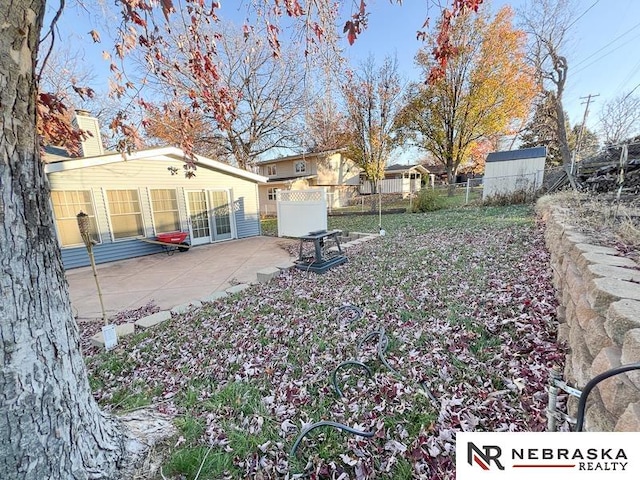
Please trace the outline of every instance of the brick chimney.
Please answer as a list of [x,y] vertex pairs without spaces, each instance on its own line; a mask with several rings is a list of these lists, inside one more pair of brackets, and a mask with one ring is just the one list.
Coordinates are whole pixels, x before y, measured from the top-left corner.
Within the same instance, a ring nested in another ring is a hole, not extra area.
[[98,156],[104,154],[104,150],[101,138],[99,122],[96,118],[90,116],[89,112],[85,110],[75,110],[75,115],[73,119],[73,126],[82,130],[90,133],[91,135],[81,142],[80,154],[84,157]]

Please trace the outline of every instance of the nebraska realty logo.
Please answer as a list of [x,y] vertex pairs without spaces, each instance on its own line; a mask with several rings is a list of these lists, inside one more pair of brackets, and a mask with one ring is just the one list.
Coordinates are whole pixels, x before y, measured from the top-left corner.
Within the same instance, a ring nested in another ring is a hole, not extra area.
[[577,478],[602,479],[615,479],[640,478],[640,433],[571,433],[567,432],[479,433],[462,432],[457,434],[456,443],[456,480],[476,479],[512,478],[516,473],[519,480],[530,478],[540,479],[543,471],[554,478],[562,474],[563,480]]

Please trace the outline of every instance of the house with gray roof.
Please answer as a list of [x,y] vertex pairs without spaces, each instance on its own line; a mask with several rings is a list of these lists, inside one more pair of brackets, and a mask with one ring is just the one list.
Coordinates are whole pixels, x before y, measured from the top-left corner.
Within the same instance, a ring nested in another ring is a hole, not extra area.
[[51,202],[55,220],[55,226],[65,269],[89,265],[89,258],[80,234],[76,217],[81,211],[88,216],[96,264],[162,252],[163,246],[142,241],[156,238],[158,234],[174,232],[188,232],[186,242],[193,246],[261,235],[258,186],[266,182],[267,178],[206,157],[196,156],[194,176],[187,178],[184,173],[185,153],[177,147],[152,148],[124,154],[104,150],[96,120],[79,111],[76,120],[80,129],[93,131],[81,144],[82,156],[73,159],[61,148],[48,148],[45,154],[45,169],[51,189]]

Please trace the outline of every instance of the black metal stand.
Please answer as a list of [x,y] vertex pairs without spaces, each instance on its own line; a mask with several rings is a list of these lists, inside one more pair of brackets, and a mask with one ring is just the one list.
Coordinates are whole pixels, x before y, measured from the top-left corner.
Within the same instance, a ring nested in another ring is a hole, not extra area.
[[[342,232],[339,230],[325,231],[310,232],[309,234],[300,237],[301,242],[299,252],[299,257],[295,265],[299,269],[316,273],[324,273],[332,267],[345,263],[348,259],[343,254],[338,237]],[[314,242],[314,257],[310,258],[303,257],[303,246],[305,242]],[[337,249],[336,255],[327,255],[325,249],[327,242],[334,242]]]

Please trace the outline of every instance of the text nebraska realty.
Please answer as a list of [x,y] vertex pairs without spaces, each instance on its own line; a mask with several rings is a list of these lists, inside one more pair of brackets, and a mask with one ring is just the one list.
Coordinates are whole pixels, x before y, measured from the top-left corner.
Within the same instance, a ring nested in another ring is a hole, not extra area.
[[[625,471],[628,464],[626,451],[622,448],[572,448],[511,448],[512,468],[563,467],[578,468],[578,470],[593,471]],[[500,471],[505,469],[501,462],[502,450],[498,445],[484,445],[481,449],[469,441],[468,446],[468,464],[476,463],[487,471],[493,463]]]
[[512,449],[512,459],[514,462],[518,460],[525,460],[529,461],[536,460],[569,461],[581,460],[577,464],[579,470],[625,471],[627,464],[627,457],[624,449],[611,449],[599,448],[577,449],[558,448],[554,449],[548,448],[531,448],[527,449]]

